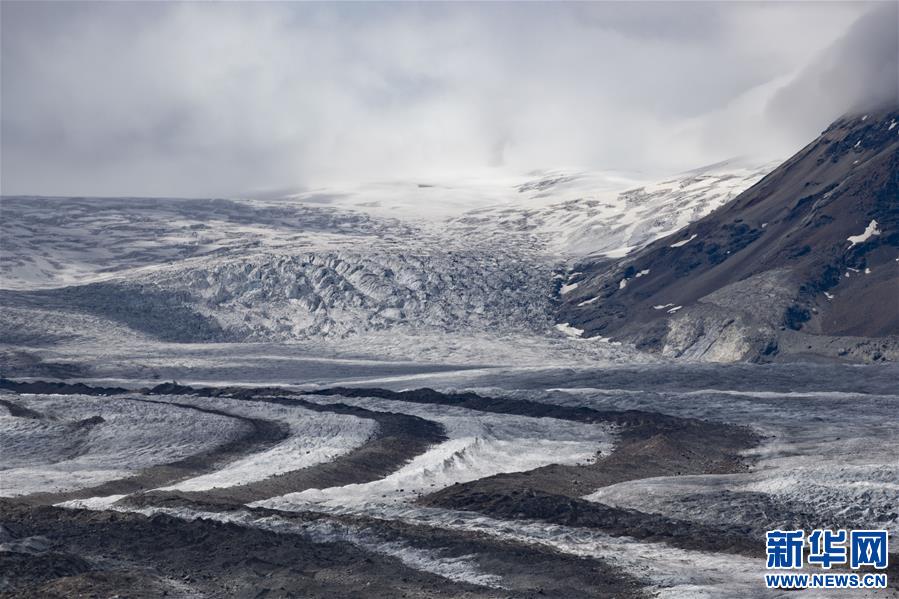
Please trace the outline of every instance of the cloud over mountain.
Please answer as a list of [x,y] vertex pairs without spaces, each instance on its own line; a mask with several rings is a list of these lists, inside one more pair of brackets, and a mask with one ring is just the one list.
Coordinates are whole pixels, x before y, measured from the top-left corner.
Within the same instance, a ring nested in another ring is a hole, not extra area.
[[[216,195],[346,180],[428,176],[434,173],[504,168],[519,171],[564,165],[643,171],[652,176],[708,163],[749,150],[773,156],[788,154],[827,123],[846,97],[840,93],[819,104],[821,115],[803,113],[785,129],[777,117],[806,106],[804,91],[818,84],[832,64],[861,65],[869,52],[890,50],[888,19],[864,16],[877,6],[861,3],[521,4],[512,6],[495,4],[115,3],[2,3],[2,193],[180,195]],[[848,44],[857,28],[880,27],[876,43]],[[872,62],[858,77],[876,76]]]

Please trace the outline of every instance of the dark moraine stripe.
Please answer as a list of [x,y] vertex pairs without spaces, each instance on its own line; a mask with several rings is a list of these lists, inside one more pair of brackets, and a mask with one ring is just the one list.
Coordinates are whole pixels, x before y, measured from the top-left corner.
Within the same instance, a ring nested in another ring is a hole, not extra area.
[[343,404],[324,405],[293,398],[267,398],[257,397],[251,400],[297,406],[314,411],[344,414],[374,420],[379,424],[375,436],[361,446],[331,461],[280,474],[261,481],[224,488],[201,491],[153,491],[140,501],[166,501],[177,497],[211,503],[242,504],[309,489],[365,483],[380,479],[397,470],[432,445],[446,440],[444,428],[438,423],[407,414],[373,411]]
[[235,438],[206,451],[188,456],[180,460],[143,469],[134,475],[85,488],[69,491],[35,493],[16,498],[21,501],[33,504],[52,504],[77,499],[134,493],[170,484],[217,470],[226,464],[248,454],[262,451],[287,438],[289,431],[285,424],[268,420],[242,417],[219,410],[195,407],[188,404],[129,398],[130,400],[169,405],[179,409],[184,409],[236,419],[246,424],[246,432]]
[[290,397],[271,397],[273,393],[292,393],[278,388],[192,387],[168,383],[137,391],[114,387],[94,387],[80,383],[74,384],[42,381],[22,382],[0,379],[0,388],[20,393],[75,394],[101,396],[131,393],[149,396],[191,395],[210,398],[221,397],[299,407],[317,412],[343,414],[376,421],[378,425],[375,435],[363,445],[329,462],[284,473],[264,480],[232,487],[199,491],[149,491],[157,487],[167,486],[192,477],[214,471],[246,455],[263,451],[287,438],[289,431],[284,423],[240,416],[221,410],[202,408],[183,403],[133,398],[128,399],[169,405],[234,418],[247,423],[250,428],[247,434],[213,449],[175,462],[146,469],[133,476],[74,491],[31,494],[20,499],[37,504],[50,504],[68,500],[119,494],[142,493],[142,497],[131,499],[144,504],[168,502],[177,498],[220,504],[241,504],[308,489],[371,482],[394,472],[432,445],[446,440],[445,431],[439,423],[406,414],[374,411],[339,403],[324,405]]

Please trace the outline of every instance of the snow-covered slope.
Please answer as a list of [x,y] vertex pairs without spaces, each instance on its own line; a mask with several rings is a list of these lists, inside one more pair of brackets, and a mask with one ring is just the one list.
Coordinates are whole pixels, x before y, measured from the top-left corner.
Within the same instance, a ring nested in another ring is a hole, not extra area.
[[[401,185],[373,185],[367,189],[320,191],[269,200],[100,199],[78,198],[4,198],[2,206],[7,232],[0,245],[3,282],[0,299],[11,321],[53,320],[59,313],[71,315],[71,323],[86,322],[85,315],[165,341],[288,341],[348,337],[389,330],[432,334],[562,336],[553,319],[559,272],[571,256],[599,252],[620,255],[711,211],[763,175],[765,168],[729,163],[698,170],[650,186],[607,173],[561,172],[536,173],[523,178]],[[30,334],[18,324],[5,333],[17,338]]]
[[562,201],[589,196],[612,196],[624,190],[637,187],[646,183],[646,177],[638,173],[607,171],[585,171],[576,167],[534,171],[517,177],[491,170],[479,173],[450,174],[420,181],[386,181],[344,185],[275,196],[280,199],[312,206],[325,206],[365,213],[376,217],[435,222],[441,222],[484,207],[535,208]]
[[0,199],[4,230],[0,244],[0,268],[3,289],[37,289],[105,280],[129,273],[140,276],[148,269],[177,263],[190,258],[216,256],[237,256],[262,249],[335,247],[358,244],[360,238],[401,239],[410,234],[401,222],[385,218],[373,219],[361,213],[294,202],[173,199],[165,198],[53,198],[8,196]]
[[245,423],[216,414],[176,409],[161,404],[106,397],[52,396],[28,396],[19,400],[22,405],[36,413],[30,418],[15,417],[6,407],[0,406],[0,452],[3,456],[3,464],[0,468],[0,496],[67,490],[90,486],[131,475],[143,469],[170,462],[211,449],[244,433]]
[[289,435],[285,440],[269,449],[239,459],[214,472],[185,480],[164,489],[195,491],[229,487],[258,481],[290,471],[305,468],[333,460],[364,444],[377,432],[377,425],[374,421],[349,415],[310,411],[301,407],[221,398],[176,397],[176,404],[196,406],[202,408],[225,410],[229,413],[245,417],[285,422],[289,428]]
[[465,235],[507,235],[511,233],[528,233],[549,252],[565,257],[600,254],[612,257],[621,256],[658,238],[669,234],[721,206],[752,185],[775,167],[776,163],[753,165],[737,162],[725,162],[679,175],[657,183],[641,185],[615,193],[600,193],[583,186],[580,175],[549,176],[530,184],[529,188],[541,189],[543,196],[553,199],[548,205],[532,207],[508,206],[494,206],[472,211],[452,221],[451,229]]
[[455,484],[507,472],[521,472],[554,463],[573,464],[594,462],[598,454],[608,454],[613,446],[613,426],[577,423],[554,419],[491,414],[455,407],[419,405],[373,398],[352,398],[340,397],[338,401],[377,411],[400,411],[442,424],[448,439],[444,443],[437,444],[385,478],[370,483],[320,489],[313,489],[267,500],[259,505],[279,509],[294,509],[305,504],[314,504],[321,507],[364,506],[411,503],[417,496]]

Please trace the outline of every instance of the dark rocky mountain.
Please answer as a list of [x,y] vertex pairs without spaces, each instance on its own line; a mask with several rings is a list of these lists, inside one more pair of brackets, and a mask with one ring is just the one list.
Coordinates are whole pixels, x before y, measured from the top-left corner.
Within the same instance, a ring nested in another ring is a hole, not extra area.
[[899,359],[899,161],[899,106],[888,109],[843,117],[832,124],[819,137],[733,201],[688,226],[618,260],[588,259],[574,266],[569,284],[579,283],[576,290],[561,297],[559,320],[584,331],[584,337],[600,336],[634,342],[639,347],[665,355],[705,360],[775,360],[784,355],[828,356],[865,362]]

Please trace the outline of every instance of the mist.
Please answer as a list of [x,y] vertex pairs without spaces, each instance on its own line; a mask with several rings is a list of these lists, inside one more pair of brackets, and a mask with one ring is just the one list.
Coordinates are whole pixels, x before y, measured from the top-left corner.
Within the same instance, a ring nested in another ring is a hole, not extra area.
[[563,167],[622,171],[652,178],[736,156],[787,157],[843,112],[876,101],[887,101],[896,87],[896,3],[473,3],[36,3],[2,3],[2,194],[167,196],[222,196],[373,180],[416,179],[460,173],[518,173]]

